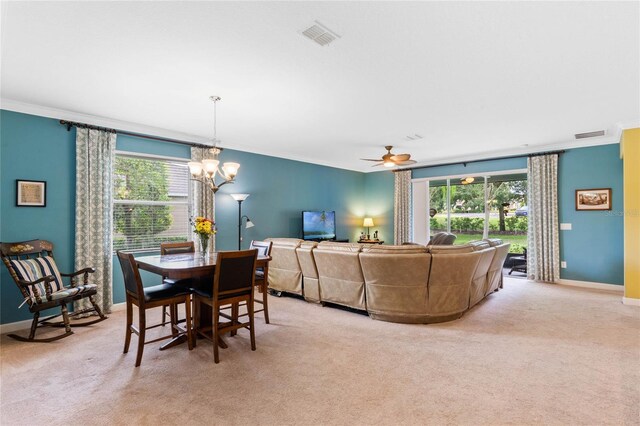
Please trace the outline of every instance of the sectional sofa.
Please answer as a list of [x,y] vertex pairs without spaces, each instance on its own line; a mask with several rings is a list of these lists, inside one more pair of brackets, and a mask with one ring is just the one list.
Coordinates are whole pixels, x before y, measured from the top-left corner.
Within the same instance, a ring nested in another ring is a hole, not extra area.
[[273,242],[272,259],[269,268],[269,288],[274,291],[302,295],[308,302],[337,304],[368,312],[373,319],[405,323],[428,323],[449,321],[458,318],[484,298],[502,286],[502,268],[510,246],[497,239],[475,241],[463,245],[431,246],[412,245],[394,246],[325,242],[318,243],[289,238],[269,238]]

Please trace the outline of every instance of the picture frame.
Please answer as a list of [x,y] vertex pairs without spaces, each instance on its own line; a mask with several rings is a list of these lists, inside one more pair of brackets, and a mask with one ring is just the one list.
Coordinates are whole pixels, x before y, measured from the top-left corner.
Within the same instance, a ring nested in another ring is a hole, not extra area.
[[611,188],[599,188],[597,189],[579,189],[575,191],[575,203],[577,211],[595,211],[612,210],[612,192]]
[[21,207],[46,207],[46,181],[40,181],[20,179],[16,181],[16,206]]

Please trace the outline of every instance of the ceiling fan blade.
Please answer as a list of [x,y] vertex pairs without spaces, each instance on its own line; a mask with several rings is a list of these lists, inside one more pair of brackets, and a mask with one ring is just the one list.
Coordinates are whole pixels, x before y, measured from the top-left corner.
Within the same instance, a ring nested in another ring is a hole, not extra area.
[[384,160],[381,159],[368,159],[362,158],[359,160],[368,161],[372,161],[379,162]]
[[397,155],[393,155],[391,158],[392,161],[397,162],[406,161],[410,159],[411,155],[409,154],[395,154]]
[[396,165],[400,166],[409,165],[417,163],[417,161],[413,160],[405,160],[407,161],[396,162]]
[[380,163],[372,165],[372,167],[375,167],[380,166],[384,164],[385,163],[381,162]]

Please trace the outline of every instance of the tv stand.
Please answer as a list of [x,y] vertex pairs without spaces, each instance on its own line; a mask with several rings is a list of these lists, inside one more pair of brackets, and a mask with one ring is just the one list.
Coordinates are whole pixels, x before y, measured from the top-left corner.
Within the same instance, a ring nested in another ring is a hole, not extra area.
[[333,238],[335,239],[310,239],[305,241],[309,241],[320,242],[324,241],[337,242],[347,243],[350,241],[347,239],[339,239]]

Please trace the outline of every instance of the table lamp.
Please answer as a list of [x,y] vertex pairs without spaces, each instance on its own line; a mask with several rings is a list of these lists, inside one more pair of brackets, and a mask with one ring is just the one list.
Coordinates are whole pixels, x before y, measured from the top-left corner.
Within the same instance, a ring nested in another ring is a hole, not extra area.
[[372,218],[364,218],[363,227],[367,227],[367,231],[366,238],[368,241],[370,238],[370,227],[374,226],[374,224]]

